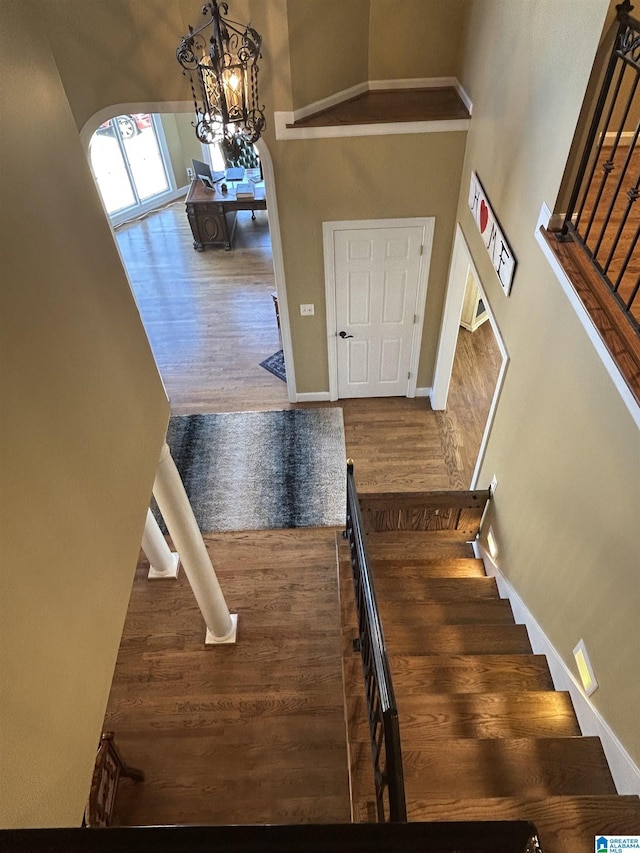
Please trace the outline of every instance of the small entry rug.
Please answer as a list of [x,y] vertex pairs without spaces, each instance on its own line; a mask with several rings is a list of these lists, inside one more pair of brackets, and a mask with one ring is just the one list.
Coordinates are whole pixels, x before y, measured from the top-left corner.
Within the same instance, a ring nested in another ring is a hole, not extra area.
[[283,350],[281,349],[260,363],[261,366],[286,383],[286,373]]
[[346,509],[346,458],[342,409],[335,408],[179,416],[170,418],[167,441],[202,532],[344,525]]

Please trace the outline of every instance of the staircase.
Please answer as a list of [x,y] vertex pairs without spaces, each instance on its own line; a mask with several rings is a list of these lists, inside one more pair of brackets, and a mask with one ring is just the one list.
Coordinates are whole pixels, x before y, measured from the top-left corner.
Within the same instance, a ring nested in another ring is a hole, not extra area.
[[[515,624],[509,601],[500,599],[494,578],[488,578],[468,541],[475,537],[482,505],[473,512],[468,508],[485,493],[440,493],[432,495],[368,495],[360,500],[366,543],[398,711],[408,821],[456,821],[529,820],[537,826],[542,853],[593,853],[595,835],[640,835],[640,800],[633,796],[618,796],[598,737],[582,737],[569,694],[555,691],[544,655],[533,655],[525,626]],[[367,709],[362,687],[362,666],[352,644],[359,635],[353,602],[353,579],[349,544],[341,539],[338,546],[342,613],[346,711],[350,753],[352,817],[355,822],[377,821]],[[464,505],[446,508],[447,502]]]

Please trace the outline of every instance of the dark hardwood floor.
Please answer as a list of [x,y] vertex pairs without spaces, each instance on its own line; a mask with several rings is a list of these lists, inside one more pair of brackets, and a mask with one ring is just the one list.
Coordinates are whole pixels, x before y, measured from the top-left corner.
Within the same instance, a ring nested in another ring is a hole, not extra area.
[[[140,556],[104,726],[113,731],[126,761],[146,771],[145,783],[122,780],[115,815],[122,825],[181,823],[289,823],[349,821],[348,765],[343,704],[335,529],[205,534],[206,544],[232,612],[239,613],[238,644],[204,649],[204,624],[183,574],[176,582],[147,582],[147,560]],[[117,238],[174,414],[289,408],[285,384],[258,365],[280,346],[272,298],[274,284],[266,213],[241,215],[234,250],[195,252],[181,202],[118,230]],[[501,360],[488,323],[473,333],[461,330],[447,412],[432,412],[426,399],[343,400],[339,404],[344,411],[347,453],[354,458],[360,491],[468,488]]]
[[468,119],[470,115],[457,90],[452,86],[439,88],[375,90],[369,91],[295,122],[289,127],[318,127],[415,121],[442,121],[462,119]]
[[[286,384],[259,366],[261,361],[281,347],[273,304],[274,281],[267,212],[257,211],[255,222],[248,211],[240,212],[233,251],[211,248],[203,252],[194,251],[183,203],[178,203],[118,230],[117,239],[158,367],[169,397],[173,414],[283,409],[302,405],[288,403]],[[473,333],[460,329],[447,412],[432,412],[426,398],[378,398],[303,405],[341,406],[344,411],[347,451],[355,460],[359,487],[364,491],[398,488],[405,490],[464,488],[469,487],[500,366],[500,354],[488,322]]]

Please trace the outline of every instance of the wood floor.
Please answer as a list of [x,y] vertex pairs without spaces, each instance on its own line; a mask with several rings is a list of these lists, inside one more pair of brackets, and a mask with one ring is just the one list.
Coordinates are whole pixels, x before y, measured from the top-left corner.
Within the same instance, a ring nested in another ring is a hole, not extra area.
[[183,572],[177,581],[147,582],[148,563],[141,557],[136,575],[104,726],[105,730],[113,730],[124,759],[145,771],[146,782],[121,781],[115,815],[120,825],[349,822],[349,797],[343,700],[334,530],[306,530],[208,535],[204,538],[231,611],[239,614],[238,642],[234,645],[204,649],[204,623]]
[[[204,624],[183,574],[176,582],[147,582],[148,563],[140,556],[104,726],[113,731],[126,761],[147,772],[144,784],[122,780],[115,813],[120,824],[349,822],[348,765],[342,690],[340,623],[334,529],[208,534],[204,538],[232,612],[239,613],[238,644],[204,650]],[[117,238],[174,414],[289,408],[285,384],[258,365],[280,346],[271,294],[274,287],[266,213],[240,220],[234,250],[195,252],[181,203],[118,230]],[[347,453],[355,459],[358,486],[363,492],[384,489],[415,490],[461,488],[469,485],[499,367],[499,354],[488,323],[472,334],[461,329],[448,412],[431,412],[426,399],[343,400]]]
[[[233,251],[213,249],[195,252],[183,204],[179,202],[140,221],[117,229],[117,239],[158,367],[169,397],[173,414],[285,409],[302,405],[288,403],[286,384],[258,365],[281,346],[273,306],[274,281],[267,212],[257,210],[255,222],[248,211],[240,212]],[[473,333],[460,329],[447,412],[432,412],[427,399],[383,398],[310,404],[304,406],[340,405],[344,412],[347,452],[355,460],[359,488],[363,491],[397,487],[406,490],[465,488],[469,487],[500,366],[500,353],[488,322]]]
[[423,89],[404,89],[369,91],[349,99],[322,111],[298,120],[288,127],[319,127],[415,121],[444,121],[470,118],[469,113],[454,86]]

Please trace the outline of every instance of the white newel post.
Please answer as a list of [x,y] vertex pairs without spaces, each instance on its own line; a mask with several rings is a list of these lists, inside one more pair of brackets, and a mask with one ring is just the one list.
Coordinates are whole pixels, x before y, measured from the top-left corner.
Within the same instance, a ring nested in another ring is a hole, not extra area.
[[148,580],[165,579],[177,579],[180,561],[179,554],[171,551],[150,508],[147,513],[142,542],[142,548],[150,564]]
[[237,615],[230,614],[179,474],[170,453],[168,445],[164,443],[153,489],[153,493],[170,535],[178,551],[186,574],[207,626],[205,644],[236,643]]

